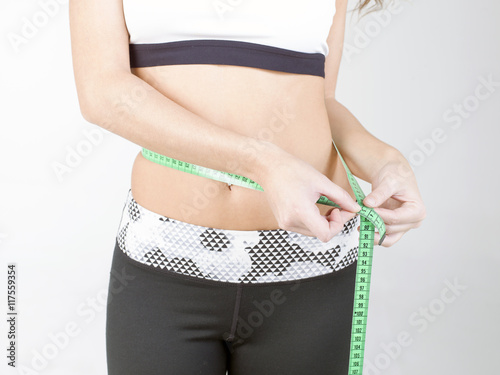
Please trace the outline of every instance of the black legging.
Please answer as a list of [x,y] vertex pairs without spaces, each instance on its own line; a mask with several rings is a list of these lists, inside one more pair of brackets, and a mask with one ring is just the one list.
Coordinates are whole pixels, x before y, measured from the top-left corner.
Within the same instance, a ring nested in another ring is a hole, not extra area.
[[356,263],[336,272],[300,280],[262,283],[258,284],[224,282],[197,278],[143,264],[125,255],[116,244],[114,251],[109,287],[106,328],[108,375],[197,375],[233,375],[347,375]]

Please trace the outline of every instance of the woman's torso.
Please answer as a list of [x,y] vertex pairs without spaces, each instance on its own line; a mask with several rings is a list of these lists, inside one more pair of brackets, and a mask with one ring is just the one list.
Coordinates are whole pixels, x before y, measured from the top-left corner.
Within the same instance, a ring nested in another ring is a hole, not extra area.
[[[133,69],[133,73],[152,85],[163,94],[185,108],[215,124],[250,137],[267,140],[309,163],[321,173],[346,190],[354,197],[341,164],[332,143],[332,137],[324,101],[324,79],[318,76],[286,73],[254,68],[225,65],[173,65]],[[139,152],[133,165],[131,181],[132,194],[139,204],[152,211],[171,218],[207,227],[240,230],[277,229],[278,225],[263,192],[233,185],[230,190],[227,184],[159,165],[146,159]],[[321,214],[325,214],[331,207],[317,204]]]

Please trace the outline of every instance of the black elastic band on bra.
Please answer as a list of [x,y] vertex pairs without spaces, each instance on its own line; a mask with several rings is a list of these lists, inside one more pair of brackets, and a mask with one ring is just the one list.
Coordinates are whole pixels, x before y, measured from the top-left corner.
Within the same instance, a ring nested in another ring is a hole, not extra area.
[[185,64],[209,64],[245,66],[291,73],[312,75],[324,77],[325,56],[320,53],[307,53],[259,44],[246,42],[225,40],[189,40],[173,42],[152,44],[129,44],[131,68]]

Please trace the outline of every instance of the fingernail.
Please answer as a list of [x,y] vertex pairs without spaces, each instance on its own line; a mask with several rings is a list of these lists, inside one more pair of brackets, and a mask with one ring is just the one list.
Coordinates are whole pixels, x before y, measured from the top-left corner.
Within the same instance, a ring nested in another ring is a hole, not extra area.
[[356,208],[356,212],[361,210],[363,208],[357,203],[355,203]]

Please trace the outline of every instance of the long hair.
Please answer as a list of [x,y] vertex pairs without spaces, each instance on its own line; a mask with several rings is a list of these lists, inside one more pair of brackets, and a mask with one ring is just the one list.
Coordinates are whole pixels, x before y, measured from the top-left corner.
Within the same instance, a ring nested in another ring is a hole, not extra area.
[[[359,0],[358,4],[357,5],[353,10],[358,12],[359,16],[365,8],[367,9],[366,10],[363,15],[363,16],[374,11],[377,11],[383,9],[384,1],[385,0]],[[371,6],[367,8],[366,8],[369,4],[372,3]]]

